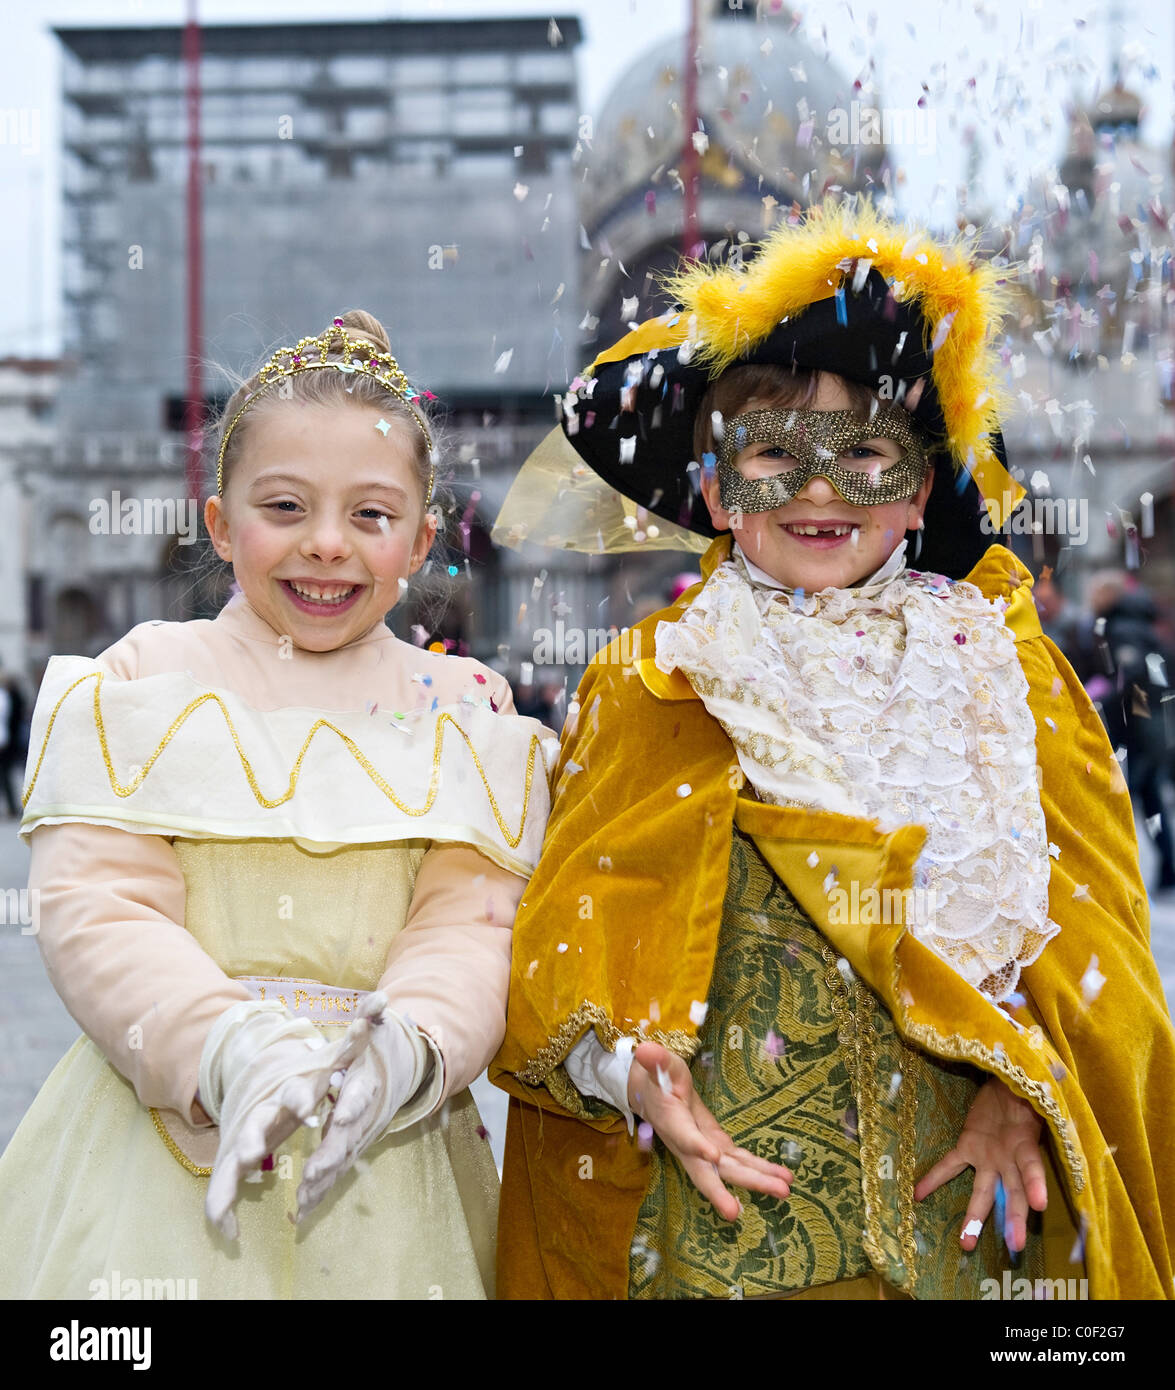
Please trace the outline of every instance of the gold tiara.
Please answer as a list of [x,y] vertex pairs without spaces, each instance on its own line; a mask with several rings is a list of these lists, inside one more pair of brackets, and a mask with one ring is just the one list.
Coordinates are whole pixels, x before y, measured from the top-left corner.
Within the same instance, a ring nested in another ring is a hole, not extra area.
[[[387,390],[401,397],[409,407],[409,412],[425,437],[430,453],[430,471],[426,507],[432,502],[435,472],[432,460],[433,439],[423,416],[415,404],[420,398],[391,353],[380,351],[365,339],[349,337],[341,318],[336,317],[331,328],[319,337],[302,337],[294,347],[278,349],[257,374],[258,385],[247,397],[230,421],[221,440],[217,464],[217,491],[223,496],[223,467],[226,450],[234,428],[246,410],[261,394],[278,381],[304,371],[326,368],[349,374],[356,373],[371,377]],[[332,351],[336,353],[335,358],[328,360]]]

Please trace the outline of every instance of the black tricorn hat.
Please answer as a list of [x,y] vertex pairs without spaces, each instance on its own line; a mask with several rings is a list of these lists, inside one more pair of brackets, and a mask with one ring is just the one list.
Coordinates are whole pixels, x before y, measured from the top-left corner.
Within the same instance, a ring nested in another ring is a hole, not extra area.
[[[562,430],[572,449],[606,484],[649,512],[702,538],[717,535],[700,491],[700,467],[693,444],[696,413],[709,386],[729,367],[757,364],[830,372],[866,386],[884,399],[914,401],[910,413],[930,442],[936,477],[926,511],[919,567],[960,578],[971,570],[1024,492],[1008,475],[996,408],[1000,366],[990,340],[1002,314],[996,271],[883,219],[866,203],[855,211],[842,204],[811,210],[804,222],[778,227],[746,269],[685,264],[667,284],[681,301],[673,311],[638,326],[599,357],[563,398]],[[498,520],[504,532],[511,499]],[[553,449],[540,451],[549,470]]]

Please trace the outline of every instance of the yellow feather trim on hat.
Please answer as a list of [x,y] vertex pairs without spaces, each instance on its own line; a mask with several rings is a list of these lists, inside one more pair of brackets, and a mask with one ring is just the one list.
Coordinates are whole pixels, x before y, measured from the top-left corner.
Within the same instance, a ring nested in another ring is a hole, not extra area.
[[925,322],[925,348],[945,332],[933,358],[932,378],[939,399],[956,468],[964,463],[980,482],[996,468],[1005,477],[989,441],[1009,403],[994,337],[1012,302],[1007,271],[973,259],[963,237],[941,244],[923,230],[912,230],[884,217],[865,200],[856,206],[829,201],[808,210],[803,221],[781,225],[760,243],[757,255],[742,269],[689,264],[664,279],[664,290],[682,305],[695,359],[716,377],[767,338],[784,318],[800,314],[814,302],[832,296],[843,283],[853,261],[868,262],[892,283],[897,301],[916,301]]

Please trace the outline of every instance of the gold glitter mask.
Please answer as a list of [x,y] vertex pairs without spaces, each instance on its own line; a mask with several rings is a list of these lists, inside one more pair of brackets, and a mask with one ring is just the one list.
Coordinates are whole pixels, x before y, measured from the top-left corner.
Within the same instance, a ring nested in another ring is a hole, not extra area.
[[[892,407],[880,409],[865,423],[852,411],[786,410],[755,410],[726,420],[717,466],[722,508],[747,513],[770,511],[790,503],[815,476],[824,476],[847,504],[865,506],[896,502],[913,496],[929,468],[926,444],[904,408]],[[785,469],[768,477],[748,480],[738,469],[734,461],[742,450],[760,443],[786,453]],[[856,458],[852,454],[870,439],[891,438],[903,448],[901,459],[887,464],[875,451]]]

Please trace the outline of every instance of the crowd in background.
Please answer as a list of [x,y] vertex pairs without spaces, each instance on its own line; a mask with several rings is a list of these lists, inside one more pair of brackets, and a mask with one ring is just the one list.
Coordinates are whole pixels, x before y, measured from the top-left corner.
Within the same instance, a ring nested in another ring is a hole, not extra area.
[[1036,581],[1034,595],[1044,631],[1065,654],[1099,712],[1159,858],[1159,877],[1152,890],[1158,892],[1175,889],[1175,850],[1169,789],[1175,770],[1175,694],[1170,685],[1175,636],[1170,613],[1164,613],[1132,572],[1108,569],[1095,572],[1088,578],[1084,606],[1079,608],[1067,601],[1046,570]]

